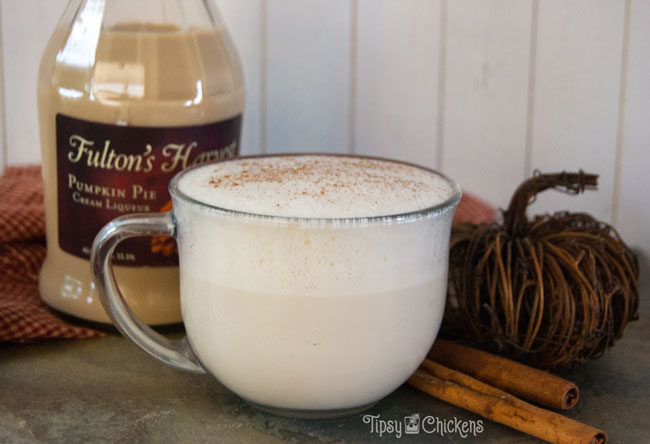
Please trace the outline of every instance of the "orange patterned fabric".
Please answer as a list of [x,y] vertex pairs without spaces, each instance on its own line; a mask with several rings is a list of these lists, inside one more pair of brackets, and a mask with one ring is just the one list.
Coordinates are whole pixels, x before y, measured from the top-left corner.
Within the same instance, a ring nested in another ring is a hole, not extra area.
[[103,333],[91,329],[75,326],[63,321],[42,302],[38,293],[38,273],[45,255],[44,212],[41,174],[38,166],[8,168],[0,179],[0,342],[5,341],[24,342],[47,338],[86,338],[103,336]]
[[[26,342],[45,338],[91,338],[105,335],[98,331],[72,325],[62,320],[41,301],[38,292],[38,273],[45,256],[44,212],[41,174],[39,166],[9,167],[0,179],[0,341]],[[455,215],[454,222],[490,222],[494,219],[495,211],[490,205],[469,194],[465,193]]]
[[496,211],[491,205],[471,194],[463,192],[463,196],[454,216],[454,223],[458,223],[465,222],[477,224],[480,223],[491,223],[495,221]]

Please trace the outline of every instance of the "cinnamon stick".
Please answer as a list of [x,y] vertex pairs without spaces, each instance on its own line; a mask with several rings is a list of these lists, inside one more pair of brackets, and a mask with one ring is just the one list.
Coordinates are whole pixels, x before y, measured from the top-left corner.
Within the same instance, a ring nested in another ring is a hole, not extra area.
[[608,440],[605,432],[550,411],[532,405],[496,388],[490,386],[469,376],[430,361],[425,361],[422,368],[416,371],[408,380],[409,384],[437,398],[480,415],[492,421],[503,424],[548,442],[560,444],[604,444]]
[[565,410],[572,408],[578,402],[579,394],[578,387],[573,383],[544,371],[537,369],[469,347],[444,340],[438,339],[431,349],[428,356],[431,360],[460,371],[491,385],[502,389],[519,397],[550,408]]

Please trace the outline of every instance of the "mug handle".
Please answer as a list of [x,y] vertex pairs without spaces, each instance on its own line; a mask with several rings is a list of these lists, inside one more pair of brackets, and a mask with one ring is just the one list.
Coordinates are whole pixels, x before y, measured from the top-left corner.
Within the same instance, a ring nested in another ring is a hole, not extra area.
[[95,238],[91,252],[91,270],[97,293],[105,310],[121,333],[152,356],[173,367],[193,373],[206,373],[191,349],[186,337],[181,340],[173,341],[161,335],[142,322],[134,313],[127,304],[116,282],[111,258],[115,248],[120,242],[128,238],[143,236],[166,235],[176,237],[176,225],[171,211],[159,214],[131,214],[120,217],[112,221],[102,228]]

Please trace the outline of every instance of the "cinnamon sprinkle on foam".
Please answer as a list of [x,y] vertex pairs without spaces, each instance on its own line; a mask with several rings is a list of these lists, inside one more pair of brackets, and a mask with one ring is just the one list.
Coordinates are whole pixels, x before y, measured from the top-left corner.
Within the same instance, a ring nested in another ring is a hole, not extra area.
[[228,161],[197,169],[185,175],[179,183],[180,190],[192,198],[211,205],[227,209],[275,216],[336,218],[351,217],[366,217],[397,214],[420,210],[441,203],[449,197],[452,189],[444,178],[423,169],[395,162],[364,158],[312,155],[297,156],[263,157]]

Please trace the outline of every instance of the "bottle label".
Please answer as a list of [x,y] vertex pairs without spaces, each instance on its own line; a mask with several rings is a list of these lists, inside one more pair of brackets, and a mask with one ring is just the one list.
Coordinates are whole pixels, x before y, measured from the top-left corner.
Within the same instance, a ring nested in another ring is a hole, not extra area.
[[[56,114],[58,200],[58,238],[60,249],[78,257],[88,259],[94,238],[101,228],[110,221],[125,214],[140,212],[164,212],[171,209],[171,201],[167,187],[172,177],[185,168],[210,161],[238,156],[242,119],[241,115],[220,122],[194,126],[172,127],[140,127],[103,124]],[[178,264],[176,244],[172,237],[153,237],[128,239],[119,244],[113,257],[114,264],[136,266],[169,266]]]

